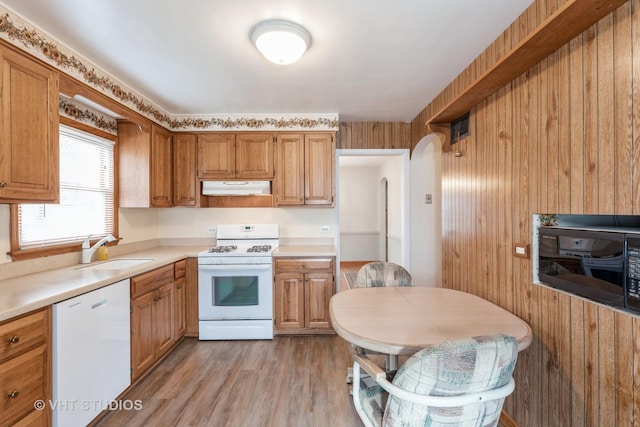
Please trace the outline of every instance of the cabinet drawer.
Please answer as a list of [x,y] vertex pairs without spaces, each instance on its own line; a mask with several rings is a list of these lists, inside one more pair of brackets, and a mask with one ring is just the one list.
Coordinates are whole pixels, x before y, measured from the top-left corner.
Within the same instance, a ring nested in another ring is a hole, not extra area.
[[20,420],[12,425],[12,427],[40,427],[50,425],[48,418],[48,410],[33,410],[30,414]]
[[10,424],[33,410],[35,401],[39,399],[46,399],[45,381],[44,374],[47,358],[46,345],[42,345],[0,364],[0,383],[3,387],[0,391],[0,425]]
[[186,273],[186,260],[180,260],[182,261],[177,261],[174,265],[175,272],[173,277],[177,278],[184,277]]
[[311,259],[299,258],[275,258],[275,267],[276,273],[278,270],[299,271],[307,272],[308,271],[329,270],[333,270],[333,264],[334,262],[332,258],[315,258]]
[[20,318],[4,323],[0,325],[0,362],[21,352],[45,340],[48,335],[49,327],[49,314],[48,310],[41,310]]
[[154,270],[131,278],[131,287],[132,299],[148,292],[154,290],[163,285],[172,282],[174,278],[174,267],[173,263],[168,265]]

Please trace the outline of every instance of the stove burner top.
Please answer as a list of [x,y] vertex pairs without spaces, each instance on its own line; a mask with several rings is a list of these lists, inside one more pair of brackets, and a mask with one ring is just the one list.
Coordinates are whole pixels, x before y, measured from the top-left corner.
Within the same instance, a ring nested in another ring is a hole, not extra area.
[[224,245],[222,246],[216,246],[211,248],[208,252],[211,253],[227,253],[235,251],[238,247],[234,245]]
[[249,253],[268,252],[271,250],[272,246],[270,245],[256,245],[247,249],[248,254]]

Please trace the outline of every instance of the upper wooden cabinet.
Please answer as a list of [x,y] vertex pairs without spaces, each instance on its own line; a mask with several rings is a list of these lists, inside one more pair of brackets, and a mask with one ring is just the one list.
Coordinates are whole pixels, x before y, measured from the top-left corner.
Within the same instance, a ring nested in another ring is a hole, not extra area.
[[276,170],[274,183],[275,206],[315,205],[320,206],[334,206],[335,144],[335,139],[333,133],[319,132],[317,133],[297,134],[281,134],[277,135],[276,152]]
[[274,175],[273,154],[273,135],[269,133],[250,132],[242,133],[207,133],[199,134],[197,140],[197,177],[201,179],[254,179],[265,180],[272,179]]
[[129,122],[119,122],[118,127],[119,180],[120,207],[170,207],[172,203],[172,158],[171,133],[154,124],[146,127]]
[[173,137],[173,206],[196,206],[197,201],[196,160],[197,146],[196,134],[175,134]]
[[0,72],[0,114],[2,139],[0,143],[0,203],[26,202],[57,202],[59,198],[59,118],[58,110],[59,96],[58,76],[54,71],[27,57],[1,44],[0,53],[2,62]]

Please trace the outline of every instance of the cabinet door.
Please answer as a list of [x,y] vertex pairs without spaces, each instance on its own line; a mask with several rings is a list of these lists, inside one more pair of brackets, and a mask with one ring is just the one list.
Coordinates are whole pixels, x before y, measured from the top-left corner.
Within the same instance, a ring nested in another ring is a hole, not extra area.
[[197,187],[196,176],[196,135],[190,134],[177,134],[173,136],[173,206],[196,206]]
[[55,202],[59,201],[59,131],[58,82],[57,73],[6,47],[0,47],[2,59],[0,73],[0,128],[0,198],[3,202],[16,201],[34,201]]
[[156,359],[165,354],[174,344],[175,317],[174,312],[174,290],[175,284],[172,282],[161,287],[156,291],[155,312],[155,323],[154,327],[156,335]]
[[132,300],[131,325],[131,356],[132,380],[136,379],[147,369],[152,366],[155,361],[155,340],[154,336],[155,322],[155,292],[150,292]]
[[332,273],[307,273],[305,276],[305,299],[306,303],[305,312],[305,327],[310,328],[331,328],[329,309],[329,303],[330,299],[333,294],[334,282]]
[[304,181],[305,177],[304,164],[304,140],[302,134],[281,134],[277,136],[276,149],[276,168],[273,191],[275,196],[275,205],[280,206],[303,205],[305,186]]
[[275,300],[274,315],[275,329],[304,328],[304,275],[297,273],[286,273],[277,273],[275,276],[275,287],[274,296]]
[[305,134],[305,199],[304,203],[310,205],[326,205],[333,206],[335,163],[335,154],[334,139],[332,134],[320,133],[314,133],[310,134]]
[[226,179],[235,177],[235,165],[236,161],[235,156],[235,135],[228,133],[210,133],[197,135],[197,161],[198,165],[197,172],[198,178],[208,179],[212,178],[214,179],[218,178]]
[[274,177],[273,139],[273,135],[269,133],[242,133],[236,134],[236,178],[247,179],[255,179],[268,180]]
[[152,125],[152,131],[150,165],[150,171],[151,175],[150,180],[150,205],[154,207],[170,207],[172,202],[172,160],[171,133],[158,126]]
[[184,276],[175,280],[175,308],[174,312],[175,316],[174,325],[174,341],[177,341],[185,335],[186,331],[186,280]]

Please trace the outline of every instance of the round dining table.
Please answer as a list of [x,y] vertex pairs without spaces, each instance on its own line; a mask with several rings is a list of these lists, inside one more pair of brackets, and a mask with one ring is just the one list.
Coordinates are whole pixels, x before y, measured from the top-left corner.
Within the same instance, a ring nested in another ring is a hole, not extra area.
[[390,355],[410,355],[423,348],[452,340],[494,333],[504,333],[515,337],[518,343],[518,352],[528,348],[533,338],[531,329],[525,321],[493,303],[475,295],[451,289],[414,286],[412,287],[378,287],[356,288],[338,292],[330,299],[330,314],[333,327],[338,335],[358,347]]

